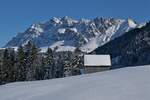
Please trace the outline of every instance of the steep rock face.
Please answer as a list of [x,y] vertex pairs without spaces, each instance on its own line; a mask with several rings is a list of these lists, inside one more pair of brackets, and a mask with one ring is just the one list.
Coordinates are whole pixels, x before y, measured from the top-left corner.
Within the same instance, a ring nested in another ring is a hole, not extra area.
[[137,28],[133,30],[126,33],[120,37],[116,38],[116,39],[109,42],[101,47],[97,48],[94,52],[98,54],[110,54],[112,58],[112,63],[113,67],[111,68],[115,68],[127,66],[144,65],[150,64],[150,23],[147,23],[146,25],[141,28]]
[[48,46],[49,47],[53,48],[57,47],[59,51],[66,51],[64,50],[73,51],[76,47],[80,47],[81,50],[85,52],[89,52],[104,44],[113,39],[132,29],[139,26],[131,19],[126,20],[110,18],[104,18],[98,17],[92,20],[83,19],[77,20],[75,20],[67,16],[62,18],[57,18],[55,17],[43,23],[37,23],[30,26],[26,31],[22,33],[18,33],[17,36],[7,43],[5,47],[17,47],[21,45],[24,45],[30,41],[31,41],[37,46],[43,49],[44,52]]

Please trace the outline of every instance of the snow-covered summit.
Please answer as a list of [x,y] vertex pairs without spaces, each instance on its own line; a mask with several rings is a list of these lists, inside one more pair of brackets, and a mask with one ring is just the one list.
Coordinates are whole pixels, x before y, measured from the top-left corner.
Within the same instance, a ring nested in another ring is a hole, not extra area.
[[54,17],[53,16],[52,21],[53,21],[58,24],[60,23],[60,18]]
[[[62,48],[68,47],[72,47],[69,50],[74,47],[74,48],[79,47],[85,52],[89,52],[100,46],[117,37],[122,35],[124,33],[138,26],[134,21],[130,19],[126,20],[121,19],[109,18],[96,17],[95,19],[82,19],[76,20],[70,17],[66,16],[61,18],[58,17],[54,17],[48,21],[46,22],[33,24],[24,32],[19,34],[6,44],[5,47],[15,47],[26,44],[29,41],[31,41],[39,47],[54,47],[54,45],[58,47],[58,49],[63,50]],[[59,43],[57,42],[61,42],[61,44]]]
[[128,23],[130,27],[135,28],[137,26],[136,21],[135,23],[132,19],[128,19]]
[[37,37],[42,33],[44,32],[44,31],[40,24],[32,24],[30,28],[28,30],[31,34],[32,32],[34,36]]

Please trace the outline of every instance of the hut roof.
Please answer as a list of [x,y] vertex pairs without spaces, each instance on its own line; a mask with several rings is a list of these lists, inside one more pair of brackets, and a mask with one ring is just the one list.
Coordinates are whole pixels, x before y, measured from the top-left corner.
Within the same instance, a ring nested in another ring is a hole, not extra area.
[[84,66],[111,66],[111,60],[110,55],[84,55]]

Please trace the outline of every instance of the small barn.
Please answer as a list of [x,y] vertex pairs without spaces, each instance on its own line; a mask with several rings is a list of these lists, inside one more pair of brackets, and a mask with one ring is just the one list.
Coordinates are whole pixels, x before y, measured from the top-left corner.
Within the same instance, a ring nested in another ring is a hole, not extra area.
[[90,73],[98,72],[102,71],[109,70],[111,66],[111,60],[110,55],[84,55],[84,65],[85,67],[84,72],[85,74]]

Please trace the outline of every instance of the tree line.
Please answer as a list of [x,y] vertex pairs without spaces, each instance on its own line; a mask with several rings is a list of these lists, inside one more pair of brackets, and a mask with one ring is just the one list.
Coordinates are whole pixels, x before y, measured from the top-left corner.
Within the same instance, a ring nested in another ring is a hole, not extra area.
[[80,73],[80,69],[83,69],[83,56],[81,52],[78,48],[73,52],[68,51],[56,52],[56,49],[52,50],[51,48],[48,48],[47,52],[43,53],[41,53],[39,48],[36,47],[33,43],[29,42],[24,46],[20,46],[16,52],[13,48],[8,48],[0,51],[0,84],[10,83],[11,82],[26,81],[43,80],[48,79],[59,78],[69,76],[82,74]]

